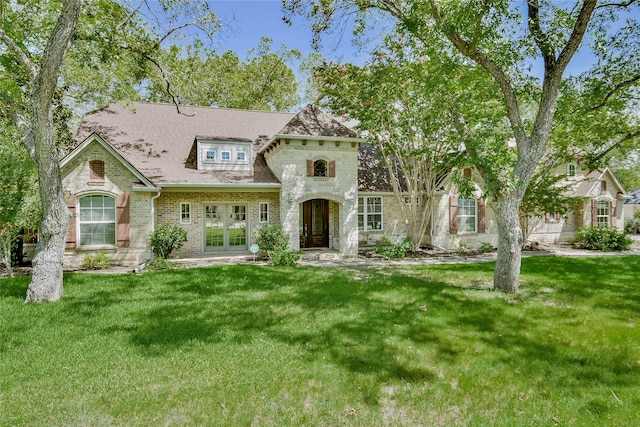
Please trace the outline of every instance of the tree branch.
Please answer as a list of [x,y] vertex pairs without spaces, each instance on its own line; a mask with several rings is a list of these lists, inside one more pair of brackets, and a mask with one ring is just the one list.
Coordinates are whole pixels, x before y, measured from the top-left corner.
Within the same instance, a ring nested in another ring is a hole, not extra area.
[[591,162],[598,162],[612,151],[617,148],[621,147],[625,143],[633,140],[640,137],[640,130],[636,130],[636,131],[628,133],[622,136],[622,138],[610,145],[603,151],[593,155],[590,159]]
[[552,68],[556,60],[553,47],[547,35],[542,30],[540,23],[539,8],[539,4],[538,0],[527,0],[528,14],[528,27],[531,34],[542,55],[545,64],[545,68]]
[[602,102],[586,110],[587,111],[594,111],[605,106],[609,100],[615,93],[624,88],[632,85],[640,81],[640,74],[621,82],[615,85],[605,96]]
[[600,5],[596,7],[597,9],[609,7],[619,7],[626,8],[633,4],[637,2],[637,0],[628,0],[630,1],[626,1],[618,3],[609,3]]
[[12,38],[7,35],[4,30],[0,29],[0,39],[10,50],[14,52],[18,60],[27,70],[30,76],[31,81],[35,79],[37,75],[37,69],[26,54],[24,50],[14,42]]

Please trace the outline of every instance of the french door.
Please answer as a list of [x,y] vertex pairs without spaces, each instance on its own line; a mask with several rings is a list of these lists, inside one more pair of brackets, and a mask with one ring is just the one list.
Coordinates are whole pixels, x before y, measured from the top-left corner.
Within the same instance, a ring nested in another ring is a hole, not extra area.
[[240,250],[247,249],[247,205],[219,203],[217,204],[208,204],[204,206],[204,248],[205,252],[214,251]]

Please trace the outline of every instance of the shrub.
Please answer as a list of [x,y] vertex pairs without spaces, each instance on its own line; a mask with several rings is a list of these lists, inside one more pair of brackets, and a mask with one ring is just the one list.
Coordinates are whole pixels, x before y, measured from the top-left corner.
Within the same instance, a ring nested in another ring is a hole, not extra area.
[[150,236],[150,242],[153,253],[156,257],[166,259],[175,251],[180,249],[187,240],[187,231],[177,225],[173,225],[169,223],[165,223],[154,230]]
[[496,249],[495,248],[491,243],[487,242],[481,242],[480,247],[480,249],[479,247],[481,253],[487,253],[492,252]]
[[94,254],[90,254],[85,256],[81,265],[81,268],[87,270],[97,270],[109,268],[111,264],[110,258],[106,255],[106,251],[101,251]]
[[579,247],[590,250],[628,250],[632,242],[628,239],[624,233],[621,233],[614,229],[603,227],[581,227],[576,234],[576,242]]
[[266,251],[273,265],[291,266],[296,264],[300,258],[302,252],[289,250],[289,238],[283,231],[282,225],[278,224],[274,225],[269,224],[265,224],[257,230],[255,234],[256,242],[260,248]]
[[176,268],[176,264],[166,260],[165,258],[157,257],[151,261],[146,265],[152,270],[164,270]]
[[403,259],[406,255],[407,252],[413,249],[414,245],[410,237],[406,237],[402,240],[396,243],[392,243],[387,237],[383,236],[379,245],[377,245],[377,252],[383,256],[383,259]]
[[[640,234],[640,217],[636,217],[634,213],[634,218],[628,219],[625,223],[625,231],[626,233],[635,234]],[[637,213],[640,212],[640,210],[635,212]]]

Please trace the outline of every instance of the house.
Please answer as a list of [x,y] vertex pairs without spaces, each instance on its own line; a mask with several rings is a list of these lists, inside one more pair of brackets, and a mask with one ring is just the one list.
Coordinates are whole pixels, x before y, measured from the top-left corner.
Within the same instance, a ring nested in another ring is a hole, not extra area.
[[[306,106],[298,114],[201,107],[181,107],[179,113],[174,105],[137,102],[126,106],[115,104],[86,114],[78,131],[76,148],[60,162],[67,205],[73,214],[67,235],[65,263],[77,265],[88,251],[106,250],[114,261],[131,265],[150,259],[149,236],[156,226],[167,222],[181,225],[187,232],[188,238],[180,256],[198,256],[203,254],[246,253],[254,240],[254,231],[265,223],[280,223],[289,236],[291,248],[328,248],[347,256],[356,256],[361,247],[373,245],[384,236],[396,241],[406,235],[406,224],[401,215],[403,199],[393,193],[384,164],[374,149],[343,123],[312,106]],[[423,242],[442,248],[472,247],[497,241],[495,219],[482,194],[479,175],[470,168],[463,173],[474,182],[476,190],[470,198],[459,197],[451,180],[437,193],[432,226]],[[578,225],[594,223],[622,227],[622,209],[615,209],[626,193],[610,171],[588,174],[574,164],[567,177],[576,181],[576,192],[585,198],[571,218],[550,217],[533,233],[543,241],[556,242],[571,239]]]
[[626,219],[633,218],[636,212],[640,210],[640,188],[629,192],[629,197],[624,203],[624,216]]

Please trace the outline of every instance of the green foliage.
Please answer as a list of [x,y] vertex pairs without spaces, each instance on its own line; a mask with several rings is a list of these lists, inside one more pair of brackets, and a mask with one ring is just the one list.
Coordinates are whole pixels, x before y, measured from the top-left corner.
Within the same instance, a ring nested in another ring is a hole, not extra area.
[[289,250],[289,238],[284,232],[281,224],[263,224],[255,233],[256,242],[261,249],[266,251],[271,261],[274,265],[291,266],[296,264],[301,256],[302,252]]
[[495,247],[491,243],[487,242],[481,242],[480,247],[480,251],[483,253],[489,253],[495,251]]
[[166,270],[176,268],[176,264],[167,260],[166,258],[157,257],[150,261],[146,266],[152,270]]
[[80,267],[85,270],[99,270],[109,268],[111,265],[111,260],[107,255],[106,251],[101,251],[94,254],[86,254]]
[[393,259],[401,259],[405,258],[407,252],[412,250],[414,247],[411,237],[406,237],[398,242],[394,243],[389,239],[385,236],[383,236],[380,243],[376,246],[376,251],[382,255],[384,259],[388,260]]
[[634,214],[633,218],[636,219],[640,219],[640,209],[639,209],[635,211]]
[[579,247],[584,249],[605,251],[614,250],[618,251],[627,250],[630,248],[632,241],[623,233],[618,232],[617,230],[605,227],[581,227],[576,234],[576,243]]
[[[640,234],[640,218],[636,215],[634,215],[634,217],[629,219],[625,221],[625,232],[631,234]],[[636,214],[640,213],[639,209],[636,213]]]
[[187,231],[180,226],[166,223],[154,229],[150,236],[150,245],[155,256],[161,258],[166,259],[175,251],[180,249],[187,240]]
[[65,299],[54,305],[24,305],[22,298],[29,278],[0,279],[0,334],[2,401],[1,426],[59,426],[252,425],[258,416],[260,426],[553,426],[556,415],[560,426],[637,426],[640,387],[638,307],[639,296],[637,256],[544,257],[523,258],[521,293],[507,296],[489,290],[492,263],[336,268],[329,267],[273,268],[244,264],[121,275],[66,274]]
[[[185,104],[247,109],[286,111],[297,105],[299,101],[297,90],[298,84],[294,73],[287,63],[301,58],[301,54],[296,50],[289,50],[283,47],[280,51],[275,52],[271,50],[272,39],[262,38],[259,47],[249,51],[246,60],[242,60],[231,50],[222,54],[206,49],[203,43],[198,41],[184,49],[181,45],[174,45],[162,52],[162,60],[167,73],[173,77],[172,87],[180,102]],[[147,91],[147,99],[156,102],[173,102],[166,90],[166,83],[159,73],[154,73]]]

